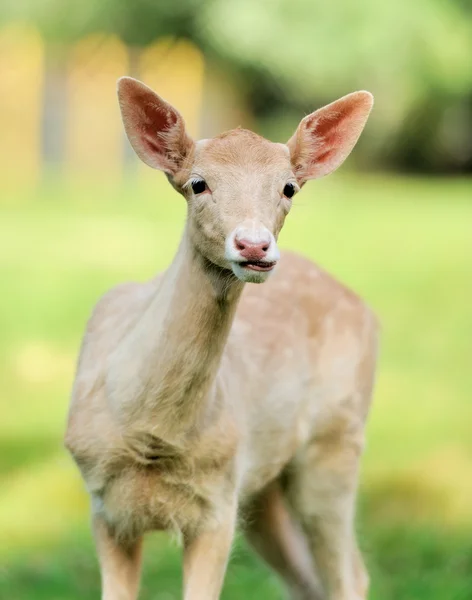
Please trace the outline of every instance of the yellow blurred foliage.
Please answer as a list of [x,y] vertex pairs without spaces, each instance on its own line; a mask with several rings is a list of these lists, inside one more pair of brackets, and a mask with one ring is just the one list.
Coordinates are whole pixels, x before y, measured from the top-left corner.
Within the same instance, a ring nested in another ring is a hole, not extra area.
[[[105,181],[116,179],[123,169],[125,157],[124,137],[115,90],[117,78],[130,72],[130,50],[117,37],[97,33],[90,35],[67,48],[65,94],[67,104],[65,124],[57,123],[57,127],[65,127],[59,134],[65,141],[62,159],[63,166],[69,178],[87,176],[98,177]],[[8,182],[18,186],[36,184],[42,168],[42,115],[44,110],[45,60],[45,44],[36,29],[17,24],[0,29],[0,189]],[[140,51],[133,49],[137,55],[134,75],[156,89],[160,95],[177,107],[185,119],[190,135],[198,136],[200,128],[202,97],[204,85],[205,67],[202,52],[189,41],[165,38]],[[143,165],[139,172],[143,176],[147,170]]]
[[0,163],[1,167],[0,185],[15,182],[32,185],[36,183],[40,170],[41,110],[42,104],[44,57],[44,47],[42,39],[34,28],[18,25],[10,25],[0,30]]
[[126,72],[128,67],[128,59],[126,47],[117,38],[98,35],[92,35],[76,44],[72,51],[69,66],[67,95],[68,99],[66,156],[68,170],[75,174],[86,173],[108,173],[112,176],[117,174],[122,167],[123,150],[122,128],[116,96],[116,80]]

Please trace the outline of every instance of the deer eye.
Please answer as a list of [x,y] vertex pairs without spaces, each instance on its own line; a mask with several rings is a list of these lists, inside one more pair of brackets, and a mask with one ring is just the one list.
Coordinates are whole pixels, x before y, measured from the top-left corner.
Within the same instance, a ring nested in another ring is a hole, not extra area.
[[204,192],[208,189],[207,186],[206,182],[202,179],[196,179],[192,181],[191,186],[193,191],[196,195],[200,194]]
[[294,196],[296,190],[294,184],[290,183],[287,183],[284,188],[283,193],[286,197],[290,199],[291,198]]

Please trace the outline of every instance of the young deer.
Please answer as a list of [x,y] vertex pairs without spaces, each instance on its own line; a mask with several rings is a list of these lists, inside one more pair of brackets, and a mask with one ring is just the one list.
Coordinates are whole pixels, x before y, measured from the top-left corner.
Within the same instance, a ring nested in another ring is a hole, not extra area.
[[[89,492],[105,600],[132,600],[138,596],[142,535],[149,530],[174,530],[182,533],[184,600],[214,600],[219,598],[238,517],[251,544],[286,583],[291,599],[365,600],[369,581],[357,546],[353,524],[359,464],[375,369],[377,329],[374,315],[361,300],[310,261],[292,254],[279,255],[276,241],[295,195],[308,179],[324,176],[338,167],[352,150],[367,120],[374,99],[368,92],[355,92],[305,117],[287,144],[272,143],[245,129],[235,129],[210,140],[192,141],[178,112],[146,86],[132,78],[121,78],[117,88],[125,130],[136,153],[147,165],[165,172],[173,187],[186,198],[188,214],[183,237],[171,267],[149,283],[128,283],[114,288],[99,301],[89,322],[81,352],[70,411],[66,443],[82,473]],[[245,285],[269,280],[264,286]]]

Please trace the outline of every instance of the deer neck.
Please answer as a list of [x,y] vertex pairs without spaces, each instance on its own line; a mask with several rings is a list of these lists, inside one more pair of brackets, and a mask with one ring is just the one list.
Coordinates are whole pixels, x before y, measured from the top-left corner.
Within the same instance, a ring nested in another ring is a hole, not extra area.
[[241,293],[244,285],[231,273],[209,263],[193,245],[186,230],[174,260],[162,278],[148,308],[133,332],[127,351],[136,367],[135,392],[132,397],[128,395],[131,413],[139,416],[140,425],[149,423],[170,433],[184,435],[204,422],[215,408],[216,397],[214,387],[216,375]]

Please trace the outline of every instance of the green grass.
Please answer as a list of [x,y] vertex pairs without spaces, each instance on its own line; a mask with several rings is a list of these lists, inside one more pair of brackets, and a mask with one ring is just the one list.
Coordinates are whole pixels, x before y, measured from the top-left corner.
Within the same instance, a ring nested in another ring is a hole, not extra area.
[[[361,294],[375,309],[383,325],[381,360],[362,476],[358,530],[372,576],[372,600],[469,600],[472,596],[472,377],[470,363],[472,352],[472,180],[424,180],[378,177],[336,176],[308,185],[297,199],[281,237],[281,244],[312,257]],[[0,597],[12,600],[69,600],[98,596],[99,576],[88,528],[87,500],[80,480],[61,443],[75,360],[83,327],[94,302],[107,288],[123,280],[149,278],[168,263],[177,245],[184,217],[184,203],[157,174],[152,181],[126,182],[121,189],[100,189],[97,183],[52,181],[31,193],[2,193],[0,203],[0,334]],[[150,537],[147,547],[142,599],[170,600],[179,597],[180,583],[179,548],[164,537]],[[274,599],[283,597],[277,582],[240,541],[231,561],[223,598]]]

